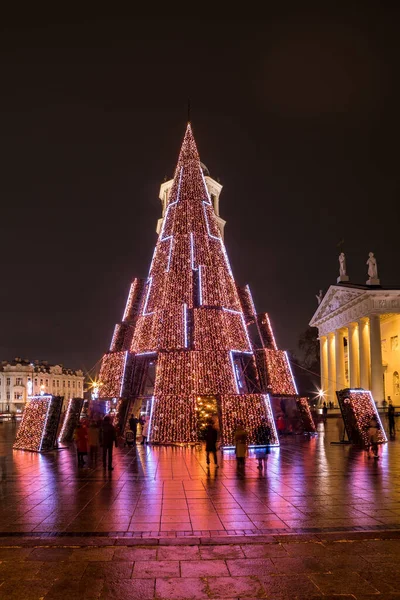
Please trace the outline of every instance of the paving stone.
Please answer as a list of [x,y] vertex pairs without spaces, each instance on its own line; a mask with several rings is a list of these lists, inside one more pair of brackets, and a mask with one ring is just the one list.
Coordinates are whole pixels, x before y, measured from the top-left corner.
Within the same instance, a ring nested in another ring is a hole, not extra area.
[[87,578],[88,579],[83,578],[79,581],[71,580],[67,578],[63,578],[53,584],[49,592],[45,595],[45,600],[69,600],[73,599],[86,600],[99,600],[101,592],[103,588],[103,580],[99,579]]
[[47,562],[44,562],[35,576],[35,579],[45,581],[49,580],[52,581],[65,579],[68,580],[80,580],[85,572],[86,568],[89,563],[72,561],[61,561],[59,562],[52,562],[50,566]]
[[47,581],[38,581],[32,580],[26,581],[18,580],[16,581],[5,581],[0,587],[0,600],[40,600],[45,597],[45,596],[51,587],[51,582]]
[[298,574],[286,575],[282,575],[260,576],[259,579],[266,593],[268,598],[276,598],[280,597],[290,599],[299,597],[310,598],[308,597],[322,596],[322,593],[309,577],[305,575]]
[[265,597],[263,586],[257,578],[249,576],[250,577],[208,577],[207,581],[210,598],[249,598],[247,597],[261,598]]
[[[170,545],[172,546],[160,546],[157,551],[157,560],[176,560],[180,561],[191,560],[197,560],[201,558],[199,548],[198,546],[190,546],[186,545],[176,546]],[[138,559],[143,561],[143,558]]]
[[170,577],[180,577],[180,572],[179,561],[167,561],[157,560],[153,561],[147,560],[149,561],[136,561],[134,565],[132,577],[135,578],[141,578]]
[[239,545],[235,545],[226,545],[204,546],[200,547],[200,553],[202,559],[228,559],[243,558],[245,557],[244,553],[242,549]]
[[154,594],[155,583],[154,579],[132,579],[130,580],[124,580],[120,582],[108,581],[104,581],[100,596],[100,600],[153,600]]
[[352,594],[356,595],[363,594],[377,594],[378,590],[359,575],[356,573],[347,572],[345,576],[340,572],[338,573],[313,573],[309,575],[310,578],[313,582],[323,594]]
[[84,575],[85,578],[101,579],[114,580],[118,581],[124,579],[130,579],[132,574],[133,566],[134,565],[133,561],[115,561],[95,562],[93,561],[88,563]]
[[273,566],[270,570],[271,573],[289,573],[287,574],[296,573],[327,572],[331,570],[332,563],[325,559],[310,557],[297,558],[292,557],[272,558]]
[[21,548],[0,546],[0,560],[22,560],[29,556],[32,551],[32,548]]
[[190,561],[181,561],[181,576],[184,578],[192,577],[221,576],[229,576],[229,572],[226,564],[223,560],[219,560],[202,560],[198,561],[194,560]]
[[72,561],[112,561],[115,550],[114,548],[97,548],[86,547],[73,550],[69,558]]
[[249,560],[247,559],[239,559],[227,560],[226,563],[228,567],[231,576],[247,576],[254,575],[258,576],[265,575],[271,572],[274,566],[271,559],[267,558],[263,559],[262,558]]
[[156,578],[156,596],[157,600],[201,600],[210,598],[207,592],[207,582],[205,578],[191,578]]
[[287,557],[288,553],[286,549],[286,546],[278,544],[243,544],[241,547],[246,558],[254,558],[283,557]]
[[9,579],[16,580],[26,580],[35,578],[40,569],[44,562],[36,561],[29,562],[25,561],[18,561],[12,560],[10,561],[0,561],[0,580],[4,580],[8,581]]
[[157,556],[157,547],[152,548],[146,547],[134,546],[136,547],[116,547],[114,553],[113,558],[113,562],[118,561],[132,561],[139,560],[143,561],[148,560],[155,560]]
[[47,562],[51,561],[52,562],[61,561],[69,559],[73,551],[73,548],[35,548],[29,555],[26,560],[30,561],[37,560]]

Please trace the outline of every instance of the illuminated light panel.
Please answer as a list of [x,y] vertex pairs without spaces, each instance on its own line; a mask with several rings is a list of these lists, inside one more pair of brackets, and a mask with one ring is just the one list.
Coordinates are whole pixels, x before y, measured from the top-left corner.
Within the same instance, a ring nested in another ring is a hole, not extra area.
[[264,348],[265,349],[257,349],[255,352],[257,365],[262,385],[262,389],[270,390],[271,395],[289,395],[293,396],[297,394],[293,379],[286,356],[284,351]]
[[183,322],[184,334],[184,345],[186,349],[188,346],[187,326],[187,306],[185,303],[183,306],[183,318],[184,324]]
[[274,349],[276,350],[278,349],[277,346],[275,338],[271,324],[269,317],[269,316],[266,312],[265,314],[267,321],[269,330],[272,338]]
[[194,245],[194,243],[193,232],[191,232],[190,235],[190,250],[191,262],[191,266],[192,270],[196,270],[195,265]]
[[99,377],[99,379],[102,385],[99,390],[99,397],[102,398],[118,397],[122,386],[125,363],[127,354],[124,350],[119,352],[105,354],[102,361]]
[[235,445],[234,440],[234,433],[238,419],[244,422],[244,427],[248,434],[248,444],[254,446],[256,441],[255,431],[264,416],[268,425],[271,429],[272,446],[279,446],[279,440],[271,410],[268,395],[262,394],[246,394],[240,395],[237,394],[233,395],[222,395],[220,401],[220,406],[222,419],[225,424],[222,434],[222,445],[225,447],[231,447]]
[[63,400],[61,397],[45,394],[33,396],[29,398],[24,411],[21,423],[18,430],[13,447],[15,449],[25,450],[37,452],[45,452],[54,449]]
[[199,303],[201,307],[203,305],[203,301],[202,282],[202,265],[199,265],[198,269],[199,279]]
[[123,387],[124,387],[125,375],[127,360],[128,355],[128,351],[126,351],[124,360],[123,369],[121,380],[121,384],[119,393],[119,397],[122,397]]
[[122,319],[123,321],[128,318],[132,309],[137,293],[139,285],[139,283],[138,279],[135,279],[132,283],[130,287],[129,293]]
[[150,439],[152,426],[153,413],[154,401],[154,396],[152,396],[151,403],[150,415],[148,431],[148,439]]
[[369,390],[357,389],[349,389],[347,388],[336,392],[348,437],[351,442],[359,445],[365,448],[369,446],[369,436],[368,429],[371,415],[375,416],[380,426],[378,434],[378,444],[387,443],[387,437],[384,429],[372,395]]
[[316,427],[313,419],[308,401],[308,398],[304,397],[299,397],[295,399],[299,409],[304,428],[306,432],[316,433]]
[[64,420],[58,439],[59,443],[64,443],[71,442],[73,438],[73,433],[77,424],[79,420],[84,400],[80,398],[73,398],[69,400],[67,409]]
[[290,362],[287,351],[284,351],[288,367],[289,368],[292,381],[295,391],[296,395],[298,395],[298,391],[297,387],[293,374]]
[[143,316],[145,316],[151,314],[146,312],[150,294],[152,282],[152,277],[149,277],[148,280],[147,287],[147,291],[144,305],[143,310]]

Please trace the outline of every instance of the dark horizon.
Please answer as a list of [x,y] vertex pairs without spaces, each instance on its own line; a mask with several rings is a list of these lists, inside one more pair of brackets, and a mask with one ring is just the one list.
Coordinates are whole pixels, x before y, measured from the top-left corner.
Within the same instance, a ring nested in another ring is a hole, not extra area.
[[362,14],[349,6],[343,14],[292,12],[271,14],[268,21],[208,21],[208,38],[204,39],[204,22],[159,21],[102,17],[72,22],[38,16],[34,19],[3,21],[0,58],[3,75],[1,164],[3,286],[0,298],[1,360],[11,360],[16,356],[64,364],[67,368],[91,369],[109,346],[114,325],[122,316],[130,283],[135,276],[146,278],[156,238],[155,226],[162,212],[157,190],[165,177],[172,177],[186,125],[188,96],[191,100],[191,119],[201,159],[222,186],[220,214],[226,220],[225,241],[236,282],[250,285],[258,312],[268,311],[279,346],[297,352],[297,341],[317,307],[316,294],[337,282],[339,243],[343,238],[350,282],[365,284],[367,277],[366,261],[370,250],[376,254],[381,286],[400,285],[398,267],[400,263],[397,141],[399,137],[397,13],[367,3]]

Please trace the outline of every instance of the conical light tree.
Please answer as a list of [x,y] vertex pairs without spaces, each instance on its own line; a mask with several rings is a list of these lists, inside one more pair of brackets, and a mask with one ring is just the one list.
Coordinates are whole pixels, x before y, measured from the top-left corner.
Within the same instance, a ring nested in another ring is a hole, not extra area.
[[251,441],[254,430],[264,416],[270,424],[274,443],[278,443],[268,393],[292,395],[297,394],[286,353],[278,351],[267,313],[257,315],[249,288],[239,288],[235,282],[214,208],[207,186],[190,122],[186,130],[147,279],[137,279],[132,283],[122,322],[116,325],[109,353],[104,354],[100,375],[100,395],[104,398],[126,399],[131,408],[144,394],[144,385],[150,365],[155,369],[154,391],[148,404],[150,416],[149,438],[152,443],[179,443],[196,442],[198,438],[199,405],[206,398],[213,399],[217,409],[224,445],[232,444],[236,420],[243,420]]

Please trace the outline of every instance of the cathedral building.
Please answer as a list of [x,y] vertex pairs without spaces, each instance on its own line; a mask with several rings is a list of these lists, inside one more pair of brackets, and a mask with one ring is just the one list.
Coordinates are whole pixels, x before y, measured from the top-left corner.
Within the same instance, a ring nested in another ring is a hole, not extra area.
[[340,274],[336,285],[331,285],[325,295],[319,298],[319,306],[310,322],[310,326],[318,328],[320,343],[321,369],[321,387],[323,394],[323,399],[336,404],[336,391],[346,388],[362,388],[371,391],[375,401],[380,406],[384,400],[391,399],[395,405],[400,403],[400,288],[381,286],[377,271],[376,260],[371,252],[367,261],[369,278],[365,285],[350,283],[346,271],[343,252],[339,259],[341,265]]

